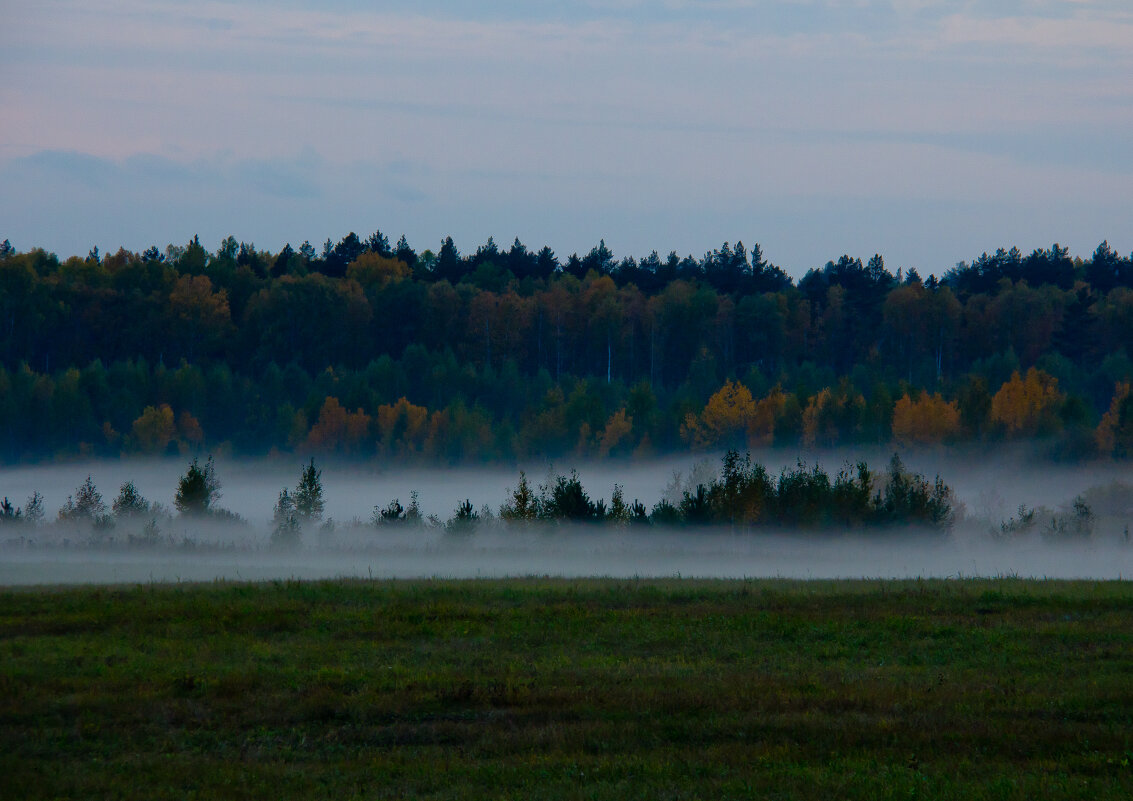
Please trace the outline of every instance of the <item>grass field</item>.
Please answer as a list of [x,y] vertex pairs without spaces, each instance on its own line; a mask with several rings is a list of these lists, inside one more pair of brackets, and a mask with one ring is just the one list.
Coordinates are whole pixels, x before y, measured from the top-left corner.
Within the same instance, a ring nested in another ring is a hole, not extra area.
[[0,798],[768,798],[1133,798],[1133,587],[1126,583],[991,581],[865,582],[532,580],[449,582],[325,582],[0,591]]

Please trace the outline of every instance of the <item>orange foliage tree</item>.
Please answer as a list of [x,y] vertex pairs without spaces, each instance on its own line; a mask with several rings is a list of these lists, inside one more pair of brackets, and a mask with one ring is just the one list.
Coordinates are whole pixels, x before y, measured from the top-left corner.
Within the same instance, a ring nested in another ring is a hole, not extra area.
[[328,396],[325,400],[315,424],[308,433],[305,445],[308,449],[323,452],[338,452],[350,455],[361,453],[367,440],[372,418],[360,408],[352,413],[347,411],[336,397]]
[[204,439],[204,433],[200,423],[192,414],[187,411],[182,411],[177,419],[177,424],[178,434],[181,440],[191,448],[195,449],[199,449],[203,443]]
[[1130,382],[1119,382],[1116,386],[1115,393],[1109,408],[1103,417],[1095,434],[1096,442],[1101,453],[1122,457],[1133,456],[1133,389]]
[[781,417],[787,402],[787,396],[782,390],[780,385],[776,385],[770,391],[767,396],[756,402],[753,414],[748,423],[748,444],[752,447],[765,447],[773,444],[777,420]]
[[959,434],[961,429],[959,405],[954,401],[947,401],[938,393],[931,395],[922,390],[914,401],[907,392],[897,402],[893,410],[892,431],[894,440],[903,445],[932,445],[941,443],[951,439]]
[[1057,379],[1037,368],[1030,368],[1024,378],[1016,370],[1009,381],[1005,382],[992,399],[990,419],[1009,436],[1028,436],[1057,430],[1059,421],[1057,412],[1065,398],[1057,387]]
[[741,383],[729,380],[710,398],[703,411],[698,415],[689,413],[681,427],[681,436],[695,448],[710,448],[719,446],[740,444],[745,440],[749,422],[755,417],[756,405],[750,390]]

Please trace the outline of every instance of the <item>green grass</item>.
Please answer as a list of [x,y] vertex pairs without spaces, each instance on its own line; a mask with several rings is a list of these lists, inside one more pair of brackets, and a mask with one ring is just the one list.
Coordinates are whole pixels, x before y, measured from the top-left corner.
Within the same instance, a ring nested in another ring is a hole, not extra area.
[[335,582],[22,590],[0,592],[0,798],[736,798],[1133,798],[1133,588],[1125,583],[993,581],[880,582],[517,580],[450,582]]

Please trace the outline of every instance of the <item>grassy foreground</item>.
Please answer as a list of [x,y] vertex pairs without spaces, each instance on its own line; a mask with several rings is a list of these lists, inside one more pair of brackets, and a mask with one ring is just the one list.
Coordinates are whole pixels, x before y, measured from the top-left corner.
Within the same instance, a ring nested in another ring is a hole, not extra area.
[[518,580],[451,582],[336,582],[0,591],[0,798],[612,798],[1133,798],[1133,587],[1125,583],[990,581],[878,582]]

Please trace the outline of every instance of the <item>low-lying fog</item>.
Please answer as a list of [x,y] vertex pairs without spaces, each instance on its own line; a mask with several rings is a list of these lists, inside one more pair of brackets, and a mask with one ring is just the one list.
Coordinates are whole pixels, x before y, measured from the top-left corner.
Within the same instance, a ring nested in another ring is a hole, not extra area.
[[[440,530],[366,526],[374,511],[397,497],[405,507],[416,490],[422,513],[447,520],[465,498],[496,512],[518,480],[518,470],[493,467],[409,469],[328,462],[320,465],[327,515],[338,524],[332,536],[307,531],[301,549],[283,553],[268,549],[273,507],[282,487],[295,488],[302,465],[299,460],[216,460],[221,496],[217,505],[240,515],[248,524],[219,528],[177,518],[161,524],[162,546],[128,549],[122,536],[108,546],[79,545],[53,524],[32,530],[0,527],[0,585],[51,583],[240,580],[277,578],[559,575],[563,576],[876,577],[1022,576],[1107,579],[1133,576],[1133,543],[1128,542],[1130,498],[1119,513],[1101,519],[1091,538],[1054,541],[1037,533],[1009,538],[991,536],[1020,506],[1065,509],[1079,493],[1115,482],[1133,483],[1133,465],[1057,465],[1030,458],[1022,450],[968,458],[917,453],[902,455],[908,468],[932,477],[938,474],[952,487],[967,516],[949,535],[871,534],[860,532],[730,533],[725,529],[671,531],[543,526],[530,530],[487,528],[459,537]],[[89,475],[109,507],[123,482],[133,481],[141,495],[172,510],[174,492],[188,460],[108,461],[0,468],[0,494],[21,507],[34,490],[45,496],[45,520],[53,521],[63,503]],[[719,467],[719,454],[702,458],[685,456],[638,462],[523,464],[533,486],[576,467],[590,497],[609,499],[615,482],[623,486],[627,502],[638,498],[649,508],[673,487],[674,472],[704,480]],[[805,462],[817,463],[832,474],[847,463],[863,459],[880,472],[891,454],[879,451],[802,453]],[[752,455],[774,473],[797,460],[800,454],[772,451]]]

